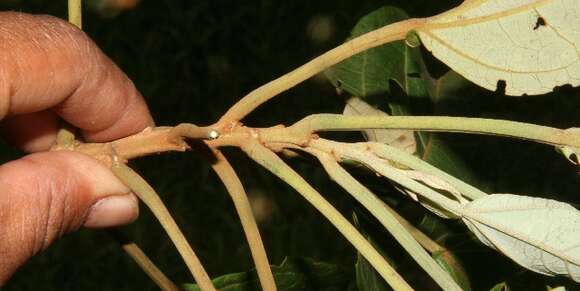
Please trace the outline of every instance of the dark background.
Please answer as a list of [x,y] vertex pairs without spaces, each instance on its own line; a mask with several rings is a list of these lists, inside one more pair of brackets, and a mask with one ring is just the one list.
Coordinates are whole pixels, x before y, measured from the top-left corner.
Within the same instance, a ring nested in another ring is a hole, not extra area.
[[[456,5],[462,1],[396,1],[308,0],[279,1],[267,0],[243,1],[144,0],[135,8],[115,15],[99,13],[94,3],[87,3],[84,16],[84,29],[95,41],[133,80],[146,99],[158,125],[174,125],[181,122],[190,122],[202,125],[213,123],[237,100],[253,89],[283,74],[342,42],[360,17],[384,5],[398,6],[414,17],[433,15]],[[212,277],[251,269],[252,263],[242,230],[228,195],[205,161],[191,152],[145,158],[132,164],[161,194]],[[267,205],[260,226],[271,263],[280,264],[285,256],[305,256],[340,265],[352,273],[357,254],[335,229],[293,191],[235,150],[226,150],[250,195]],[[125,254],[105,231],[83,230],[65,238],[31,261],[16,274],[4,290],[156,290],[155,286]],[[479,185],[491,191],[544,195],[578,203],[579,180],[575,169],[549,147],[522,142],[508,142],[502,138],[461,138],[463,145],[456,148],[479,175]],[[455,108],[464,115],[508,118],[564,127],[579,125],[579,89],[562,88],[550,97],[532,97],[525,100],[483,92],[469,96]],[[268,126],[280,123],[290,124],[308,114],[319,112],[341,112],[344,103],[329,83],[320,78],[314,78],[284,94],[259,109],[245,121],[253,126]],[[153,217],[143,206],[140,220],[123,230],[138,243],[175,282],[191,282],[183,262]],[[354,204],[309,161],[298,160],[291,163],[348,217]],[[49,14],[66,19],[66,1],[36,1],[0,1],[0,9]],[[471,270],[484,271],[493,260],[506,261],[498,255],[483,251],[484,259],[472,262]],[[501,279],[482,275],[479,286],[484,289]],[[13,158],[20,153],[4,145],[4,161]],[[312,36],[327,24],[330,32],[324,40]],[[517,267],[509,264],[504,270],[514,273]],[[440,71],[445,66],[434,64]]]

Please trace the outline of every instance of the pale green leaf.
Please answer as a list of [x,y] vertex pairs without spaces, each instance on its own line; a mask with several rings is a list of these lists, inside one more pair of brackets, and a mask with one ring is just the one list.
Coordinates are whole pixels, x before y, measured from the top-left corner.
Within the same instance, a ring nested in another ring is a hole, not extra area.
[[580,211],[568,204],[548,199],[508,194],[492,194],[468,203],[462,210],[463,221],[476,236],[485,244],[499,251],[524,267],[536,272],[547,275],[566,275],[576,282],[580,282]]
[[498,81],[505,81],[506,85],[505,91],[507,95],[536,95],[551,92],[554,87],[569,84],[573,86],[580,86],[580,1],[576,0],[472,0],[466,1],[458,7],[434,17],[428,18],[426,24],[418,28],[417,32],[426,48],[455,71],[477,84],[490,90],[496,90]]

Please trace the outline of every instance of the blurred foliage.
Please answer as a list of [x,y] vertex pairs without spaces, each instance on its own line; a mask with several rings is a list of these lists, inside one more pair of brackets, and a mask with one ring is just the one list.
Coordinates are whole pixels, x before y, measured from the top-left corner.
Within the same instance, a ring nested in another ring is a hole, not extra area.
[[[273,266],[272,270],[278,291],[346,291],[349,286],[350,280],[348,274],[343,268],[333,265],[304,258],[294,258],[286,257],[280,266]],[[236,273],[225,275],[214,279],[212,284],[220,291],[262,291],[256,271],[253,270],[248,272]],[[194,284],[186,284],[184,289],[187,291],[200,291],[199,287]]]
[[[167,126],[187,121],[203,125],[214,121],[247,92],[341,43],[361,17],[386,4],[401,8],[413,17],[433,15],[456,5],[462,1],[354,1],[350,0],[288,1],[259,0],[242,2],[230,0],[197,1],[185,0],[142,0],[132,9],[105,14],[96,3],[89,3],[84,18],[85,30],[105,52],[131,77],[146,99],[158,124]],[[132,164],[160,192],[212,277],[249,270],[253,267],[240,225],[228,196],[204,160],[192,153],[155,156],[136,161]],[[357,254],[338,232],[292,190],[234,150],[227,150],[250,195],[266,201],[272,210],[260,220],[260,228],[272,264],[281,264],[286,256],[309,257],[344,267],[348,277],[354,280]],[[155,286],[123,252],[105,231],[83,230],[59,241],[47,251],[37,256],[16,274],[4,290],[156,290]],[[579,178],[576,169],[551,148],[530,143],[489,137],[446,135],[459,156],[476,172],[486,189],[493,192],[525,193],[578,203]],[[475,290],[488,290],[496,284],[525,276],[530,284],[543,287],[543,277],[527,272],[496,253],[473,242],[460,225],[431,216],[419,206],[406,200],[383,181],[362,173],[357,173],[371,188],[415,224],[432,230],[463,262]],[[562,127],[579,126],[580,90],[564,87],[549,96],[513,98],[471,87],[454,91],[455,96],[437,104],[438,114],[502,118]],[[313,78],[261,107],[246,120],[249,125],[262,126],[293,122],[308,114],[319,112],[342,112],[343,100],[337,97],[334,88],[321,78]],[[139,221],[123,229],[131,238],[135,239],[164,271],[178,283],[192,281],[174,248],[149,212],[143,208]],[[398,265],[399,269],[421,290],[433,290],[433,285],[387,233],[358,209],[374,239]],[[301,159],[290,163],[349,218],[356,205],[309,160]],[[49,14],[66,18],[66,1],[0,0],[0,9]],[[430,73],[436,78],[445,73],[446,68],[423,52]],[[21,154],[5,145],[2,149],[2,162],[16,157]],[[418,113],[430,112],[434,109],[428,106]]]

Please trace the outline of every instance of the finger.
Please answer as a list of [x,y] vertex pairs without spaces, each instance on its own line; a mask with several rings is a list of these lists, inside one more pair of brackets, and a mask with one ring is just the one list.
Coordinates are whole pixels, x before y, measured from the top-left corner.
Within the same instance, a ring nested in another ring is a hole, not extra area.
[[93,141],[106,141],[126,136],[154,124],[142,97],[125,74],[109,59],[97,47],[82,31],[62,20],[48,16],[36,16],[12,12],[0,12],[0,19],[0,103],[0,117],[36,112],[55,107],[55,112],[71,124],[81,129],[86,139]]
[[34,254],[46,248],[56,239],[64,234],[75,230],[83,225],[91,227],[105,227],[128,223],[134,220],[138,214],[137,201],[127,188],[106,168],[93,159],[80,153],[68,152],[46,152],[29,155],[23,158],[0,166],[0,287],[15,270]]
[[5,138],[12,144],[26,152],[30,153],[48,150],[55,143],[59,122],[59,118],[54,112],[47,110],[43,111],[10,117],[0,123],[0,131]]

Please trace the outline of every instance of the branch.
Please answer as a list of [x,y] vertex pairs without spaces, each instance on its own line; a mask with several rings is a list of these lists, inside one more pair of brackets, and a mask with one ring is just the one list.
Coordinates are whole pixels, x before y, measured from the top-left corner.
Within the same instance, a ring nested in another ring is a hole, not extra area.
[[459,179],[449,174],[413,155],[389,145],[381,143],[371,142],[365,142],[360,145],[368,146],[373,153],[380,157],[419,171],[424,172],[443,179],[467,197],[473,200],[486,196],[486,193],[471,185],[466,183]]
[[214,150],[217,161],[212,167],[225,186],[233,201],[247,239],[256,268],[261,285],[262,290],[275,291],[277,290],[275,282],[263,243],[261,239],[258,227],[253,215],[250,203],[242,184],[234,170],[224,155],[220,151]]
[[82,143],[74,146],[74,150],[91,156],[109,166],[113,164],[111,153],[111,148],[115,149],[116,156],[120,161],[125,161],[139,157],[153,154],[171,151],[177,151],[182,152],[189,149],[188,145],[182,141],[176,142],[170,138],[173,127],[156,127],[154,128],[148,128],[136,134],[108,143]]
[[252,91],[230,108],[222,117],[219,121],[233,121],[240,120],[260,105],[277,95],[287,90],[330,67],[354,55],[371,48],[394,41],[405,39],[408,32],[418,27],[424,23],[424,19],[409,19],[388,25],[355,38],[331,50],[288,73]]
[[347,219],[343,216],[311,186],[298,174],[286,164],[274,153],[255,141],[249,141],[240,146],[247,153],[249,157],[281,179],[292,187],[320,212],[323,216],[335,226],[338,230],[369,262],[394,290],[414,290],[405,281],[356,229]]
[[370,212],[393,236],[411,256],[433,279],[443,290],[463,290],[456,283],[449,274],[442,269],[438,264],[413,237],[398,221],[396,217],[387,209],[385,203],[379,199],[376,195],[350,175],[347,171],[340,166],[333,157],[323,152],[313,152],[319,160],[330,177],[350,194]]
[[338,114],[315,114],[307,117],[290,127],[297,134],[303,136],[319,131],[344,131],[368,129],[405,129],[440,132],[452,132],[491,135],[510,137],[558,146],[568,146],[580,149],[580,134],[571,131],[544,126],[512,121],[492,119],[460,117],[432,116],[346,116]]
[[112,235],[119,243],[123,249],[137,264],[160,289],[164,291],[179,291],[180,289],[160,270],[142,250],[136,243],[130,240],[126,237],[117,229],[112,229],[110,232]]
[[461,208],[458,202],[447,197],[407,176],[400,170],[391,166],[385,161],[381,159],[368,150],[364,151],[351,144],[341,143],[335,143],[319,138],[321,139],[315,139],[310,142],[310,147],[327,153],[331,153],[341,159],[348,159],[358,161],[386,178],[423,197],[433,202],[445,210],[457,216],[460,216]]
[[111,168],[114,174],[125,184],[147,205],[163,227],[175,245],[178,251],[184,260],[201,290],[206,291],[214,291],[216,290],[212,283],[210,278],[181,231],[160,198],[153,188],[141,177],[129,167],[116,161]]

